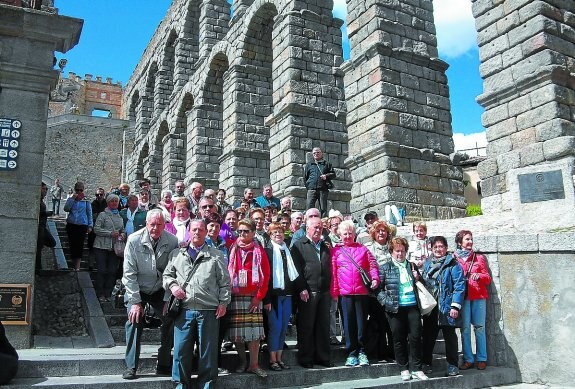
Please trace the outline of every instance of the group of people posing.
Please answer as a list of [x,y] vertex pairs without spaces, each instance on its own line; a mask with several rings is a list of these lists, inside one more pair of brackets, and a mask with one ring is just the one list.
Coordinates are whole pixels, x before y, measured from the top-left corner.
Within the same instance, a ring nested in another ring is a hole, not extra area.
[[[158,354],[157,374],[170,374],[180,388],[191,388],[193,345],[198,348],[197,386],[209,389],[217,377],[222,341],[233,341],[239,357],[236,372],[249,372],[264,378],[269,373],[260,367],[258,358],[261,341],[266,340],[270,356],[269,371],[291,369],[281,358],[290,317],[296,317],[298,363],[305,368],[334,366],[330,344],[334,344],[336,315],[339,311],[343,323],[347,366],[368,366],[371,359],[394,361],[401,366],[401,378],[425,380],[433,368],[433,350],[439,330],[443,331],[446,347],[447,375],[457,375],[460,369],[485,369],[487,360],[485,330],[486,300],[491,279],[485,257],[473,251],[473,234],[462,229],[456,236],[456,249],[449,254],[446,239],[441,236],[428,237],[425,223],[413,224],[414,239],[410,241],[396,235],[396,228],[371,211],[365,215],[365,226],[359,228],[352,219],[332,210],[322,220],[322,211],[312,207],[304,213],[292,211],[290,198],[279,199],[273,196],[271,184],[262,188],[262,195],[256,198],[252,189],[246,189],[242,200],[232,204],[225,203],[225,190],[205,190],[200,183],[192,183],[190,194],[184,195],[185,184],[178,180],[173,191],[163,191],[159,202],[150,193],[148,180],[142,180],[139,195],[132,195],[126,183],[108,194],[100,187],[92,204],[83,197],[84,184],[76,183],[74,195],[67,200],[64,209],[68,214],[67,227],[74,266],[79,269],[84,234],[93,231],[93,244],[97,265],[96,291],[102,303],[110,299],[120,264],[128,316],[126,327],[126,379],[136,379],[145,303],[165,314],[170,294],[180,300],[182,309],[174,319],[161,315],[161,344]],[[435,298],[437,305],[429,314],[421,315],[418,284],[422,284]],[[459,367],[456,328],[461,328],[464,363]],[[113,248],[117,240],[126,240],[123,263]],[[476,353],[471,348],[471,323],[475,331]]]

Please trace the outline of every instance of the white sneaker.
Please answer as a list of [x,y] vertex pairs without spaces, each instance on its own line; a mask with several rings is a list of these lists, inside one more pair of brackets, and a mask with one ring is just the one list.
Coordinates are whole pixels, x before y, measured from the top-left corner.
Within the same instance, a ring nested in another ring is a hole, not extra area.
[[410,370],[404,370],[400,373],[402,381],[407,381],[411,380],[412,376],[409,371]]
[[429,379],[426,374],[422,371],[421,370],[419,371],[415,371],[411,373],[412,378],[422,380],[429,380]]

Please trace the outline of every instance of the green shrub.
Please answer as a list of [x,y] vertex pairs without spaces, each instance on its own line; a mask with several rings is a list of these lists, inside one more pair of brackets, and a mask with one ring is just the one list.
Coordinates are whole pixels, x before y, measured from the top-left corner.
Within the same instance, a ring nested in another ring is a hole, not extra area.
[[466,209],[467,213],[467,216],[475,216],[482,215],[482,213],[481,206],[477,204],[469,204]]

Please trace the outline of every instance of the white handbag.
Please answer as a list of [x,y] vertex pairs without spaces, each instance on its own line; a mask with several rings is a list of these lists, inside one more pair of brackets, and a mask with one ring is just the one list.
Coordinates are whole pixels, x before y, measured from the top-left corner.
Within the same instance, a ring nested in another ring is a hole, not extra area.
[[429,314],[434,309],[437,304],[437,302],[431,293],[427,289],[420,281],[416,281],[417,292],[418,294],[420,306],[420,313],[424,316]]

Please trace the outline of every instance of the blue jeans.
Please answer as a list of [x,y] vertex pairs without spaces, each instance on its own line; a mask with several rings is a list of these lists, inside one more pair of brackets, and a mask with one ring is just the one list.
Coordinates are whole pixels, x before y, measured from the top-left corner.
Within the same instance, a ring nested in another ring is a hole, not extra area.
[[[161,344],[158,350],[158,367],[169,368],[172,362],[171,351],[174,339],[173,334],[173,321],[162,315],[164,303],[163,299],[164,295],[164,289],[161,289],[150,295],[144,293],[140,293],[143,307],[146,302],[151,305],[155,312],[159,313],[162,324],[160,327]],[[126,367],[132,369],[138,369],[141,344],[141,338],[144,326],[144,319],[142,316],[139,323],[131,323],[128,319],[125,326],[126,338],[126,352],[125,357]],[[132,306],[128,303],[127,308],[128,314]]]
[[52,211],[54,215],[59,215],[60,206],[61,200],[59,199],[54,199],[53,197],[52,202]]
[[474,357],[471,345],[471,324],[473,324],[476,342],[476,351],[475,362],[483,362],[487,361],[486,339],[485,329],[486,309],[486,299],[481,299],[479,300],[465,300],[462,309],[463,320],[462,337],[462,344],[464,361],[472,363],[474,362]]
[[277,304],[273,301],[272,307],[268,315],[268,325],[269,329],[267,341],[270,352],[282,351],[292,309],[292,296],[277,296]]
[[193,387],[191,382],[193,349],[196,335],[198,336],[199,354],[197,383],[194,387],[202,389],[209,389],[215,387],[214,382],[218,374],[218,340],[219,324],[215,314],[215,310],[190,310],[184,309],[175,320],[174,327],[174,349],[172,373],[172,380],[177,383],[177,389],[190,389]]
[[346,295],[341,298],[342,303],[343,319],[346,344],[346,349],[349,355],[357,357],[360,353],[364,353],[364,348],[367,340],[365,337],[365,331],[367,322],[368,308],[368,302],[369,296],[365,295]]

